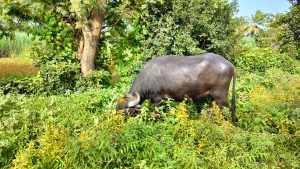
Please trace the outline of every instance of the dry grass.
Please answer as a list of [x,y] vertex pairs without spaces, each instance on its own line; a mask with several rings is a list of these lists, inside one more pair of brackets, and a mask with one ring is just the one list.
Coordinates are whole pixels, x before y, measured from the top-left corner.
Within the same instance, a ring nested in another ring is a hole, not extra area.
[[0,58],[0,79],[10,77],[18,77],[29,76],[33,76],[37,74],[39,70],[39,68],[35,67],[30,60],[26,59],[18,58]]

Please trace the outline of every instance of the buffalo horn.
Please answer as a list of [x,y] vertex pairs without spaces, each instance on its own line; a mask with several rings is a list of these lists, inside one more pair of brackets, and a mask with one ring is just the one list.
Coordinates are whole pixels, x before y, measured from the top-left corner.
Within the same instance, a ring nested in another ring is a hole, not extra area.
[[135,93],[135,97],[132,97],[132,101],[131,99],[128,103],[128,107],[133,107],[137,105],[140,101],[140,96],[136,91]]

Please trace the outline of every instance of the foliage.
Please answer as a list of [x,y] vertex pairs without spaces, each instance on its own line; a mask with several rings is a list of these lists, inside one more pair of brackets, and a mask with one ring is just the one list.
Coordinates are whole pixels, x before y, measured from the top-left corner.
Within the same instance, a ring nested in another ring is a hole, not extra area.
[[271,22],[268,25],[267,29],[263,31],[260,31],[258,35],[257,33],[256,39],[258,46],[263,47],[271,47],[279,52],[288,54],[291,58],[295,59],[299,59],[299,44],[294,37],[294,33],[293,32],[289,27],[288,23],[287,23],[283,21],[286,16],[287,15],[276,15],[275,19]]
[[[275,15],[274,19],[269,21],[267,25],[268,29],[262,32],[257,38],[258,41],[260,46],[271,46],[276,49],[283,53],[286,53],[293,58],[295,58],[299,60],[300,56],[300,51],[299,49],[300,45],[300,41],[299,37],[300,33],[298,27],[298,21],[300,17],[299,5],[294,5],[296,6],[291,7],[289,12],[285,14],[281,14]],[[293,2],[291,2],[295,4],[297,3]]]
[[[9,18],[11,22],[16,18],[22,22],[24,11],[27,17],[31,22],[25,22],[26,30],[35,36],[46,43],[36,46],[35,54],[35,60],[39,65],[44,64],[64,62],[73,63],[77,61],[75,57],[76,51],[79,45],[80,38],[82,35],[81,27],[89,22],[91,11],[93,9],[101,9],[105,8],[105,24],[102,31],[104,44],[108,43],[116,47],[117,51],[111,54],[117,53],[120,54],[127,50],[131,50],[131,47],[135,47],[135,53],[140,52],[141,54],[140,43],[136,41],[141,35],[140,26],[138,22],[137,22],[140,16],[138,12],[142,12],[145,7],[150,1],[137,2],[133,1],[107,1],[106,5],[104,1],[99,2],[93,1],[86,1],[82,2],[72,1],[60,1],[58,4],[53,1],[39,1],[27,0],[22,5],[18,2],[10,1],[3,3],[3,17]],[[103,48],[98,51],[102,55],[97,59],[98,67],[103,66],[98,62],[106,63],[106,60],[100,60],[105,52],[106,47],[102,47],[103,43],[99,43],[98,47]],[[117,59],[123,60],[123,57],[118,58],[109,55],[108,60]],[[103,69],[107,69],[107,65],[104,65]],[[9,24],[4,26],[10,28]],[[122,44],[120,41],[126,42]],[[16,7],[18,10],[14,10]],[[28,9],[33,9],[29,11]]]
[[[35,48],[35,61],[39,64],[45,64],[51,62],[60,62],[65,61],[71,62],[75,60],[75,54],[74,50],[77,42],[74,37],[75,33],[74,26],[75,28],[75,22],[72,22],[75,16],[68,10],[70,3],[66,1],[62,1],[59,3],[52,3],[52,1],[5,1],[3,4],[3,17],[8,19],[10,24],[4,23],[3,27],[14,30],[11,25],[17,24],[20,28],[19,24],[15,23],[16,19],[22,26],[22,30],[32,34],[36,38],[45,43],[44,45],[38,44]],[[12,37],[14,32],[9,33]]]
[[1,40],[4,37],[10,38],[14,38],[15,36],[15,31],[19,30],[23,28],[25,22],[31,19],[30,13],[31,9],[25,1],[20,2],[20,1],[5,0],[5,1],[2,0],[0,4],[0,36]]
[[[114,100],[118,98],[119,93],[124,92],[125,86],[113,88],[93,90],[83,93],[71,94],[67,96],[54,96],[48,97],[44,96],[28,97],[20,96],[16,97],[11,95],[1,96],[0,110],[0,121],[1,159],[1,166],[19,168],[30,167],[45,168],[120,168],[124,167],[135,168],[143,167],[154,168],[196,168],[200,167],[227,168],[268,168],[272,167],[284,168],[299,167],[299,144],[300,138],[298,134],[288,132],[284,135],[271,133],[251,130],[255,126],[249,125],[242,128],[236,127],[224,119],[220,109],[213,103],[212,109],[207,107],[201,111],[197,118],[190,119],[189,111],[193,109],[192,105],[187,101],[180,103],[168,101],[158,108],[153,107],[145,103],[142,114],[134,118],[129,118],[125,124],[122,116],[116,115],[112,108],[114,104]],[[253,117],[249,116],[245,113],[239,113],[241,121],[237,126],[244,124],[244,118],[251,122]],[[280,118],[270,117],[275,122],[285,124]],[[151,109],[156,109],[156,114],[150,113]],[[300,119],[295,115],[294,119]],[[243,111],[239,106],[239,111]]]
[[0,90],[5,94],[11,93],[18,94],[29,94],[27,95],[36,94],[54,95],[57,94],[66,94],[77,91],[82,91],[86,90],[91,87],[100,87],[105,86],[110,84],[109,78],[110,76],[109,72],[103,71],[94,72],[86,78],[82,78],[79,73],[80,69],[79,65],[73,64],[61,63],[63,64],[59,64],[46,66],[42,67],[36,77],[20,78],[9,78],[1,80],[0,85]]
[[46,91],[54,91],[60,93],[65,93],[67,89],[68,90],[72,90],[76,84],[76,82],[78,79],[79,66],[74,64],[69,64],[63,63],[61,64],[51,65],[44,67],[37,77],[40,80],[43,87],[39,87],[41,90],[42,88]]
[[289,28],[293,33],[295,39],[299,44],[300,42],[300,31],[298,27],[298,21],[300,18],[300,4],[296,4],[298,5],[296,6],[291,7],[290,11],[282,18],[281,22],[283,22],[287,24],[288,24]]
[[79,79],[76,79],[76,90],[82,90],[82,91],[86,90],[90,88],[100,88],[104,86],[106,87],[110,85],[112,83],[111,78],[111,76],[109,72],[105,71],[101,70],[103,71],[97,71],[91,72],[88,76],[84,77],[84,78],[80,76]]
[[0,58],[9,57],[24,57],[24,55],[30,55],[30,51],[35,42],[32,41],[32,36],[28,36],[26,33],[22,32],[17,32],[14,39],[10,39],[6,37],[0,39]]
[[271,22],[272,21],[274,16],[273,15],[269,13],[265,13],[259,10],[258,9],[253,17],[252,15],[251,22],[252,22],[256,24],[262,25],[263,26]]
[[[139,17],[138,12],[142,15],[145,11],[140,10],[140,8],[134,9],[128,9],[127,5],[132,6],[137,4],[132,4],[128,2],[128,4],[112,3],[108,4],[107,20],[107,25],[110,29],[107,31],[103,31],[102,38],[100,42],[100,47],[97,52],[96,65],[97,68],[101,68],[108,71],[112,74],[114,83],[116,83],[125,78],[131,77],[131,76],[139,71],[141,66],[145,60],[141,46],[140,40],[142,35],[141,31],[146,30],[140,27]],[[120,19],[120,14],[123,14],[122,19]]]
[[254,131],[284,134],[294,134],[299,135],[300,128],[299,127],[299,109],[300,101],[298,96],[300,91],[299,85],[300,83],[300,78],[299,74],[291,74],[278,69],[269,69],[264,75],[250,74],[244,75],[240,78],[240,82],[237,88],[239,97],[238,100],[239,107],[237,111],[240,112],[240,127],[248,130],[249,131]]
[[246,37],[248,38],[244,38],[244,43],[243,45],[243,41],[238,48],[239,50],[238,54],[239,53],[234,59],[235,64],[238,69],[248,72],[258,73],[260,72],[264,72],[270,68],[278,68],[291,73],[299,73],[299,62],[289,57],[287,54],[278,52],[269,47],[261,48],[262,47],[257,47],[255,42],[252,38]]
[[36,64],[41,65],[45,65],[51,63],[51,64],[55,63],[68,62],[75,62],[75,41],[76,43],[71,25],[60,20],[63,18],[64,13],[52,13],[52,11],[45,7],[41,7],[41,13],[39,16],[39,21],[43,23],[35,27],[30,28],[34,32],[34,36],[37,37],[41,41],[45,43],[36,45],[34,50],[35,54],[34,57]]
[[146,48],[145,55],[150,58],[155,56],[164,55],[185,55],[200,54],[206,51],[213,52],[226,55],[234,42],[233,39],[227,38],[231,36],[234,30],[231,28],[233,12],[235,11],[235,3],[230,3],[218,0],[214,1],[203,0],[185,1],[180,0],[172,1],[167,0],[165,1],[158,1],[148,5],[147,11],[148,11],[147,15],[143,16],[144,22],[149,33],[145,35],[145,39],[143,43],[145,50]]
[[41,93],[47,94],[64,93],[73,90],[78,77],[79,66],[74,65],[63,64],[61,65],[50,65],[44,68],[40,71],[36,77],[19,79],[5,79],[1,81],[1,85],[2,92],[6,94],[10,93],[31,94]]

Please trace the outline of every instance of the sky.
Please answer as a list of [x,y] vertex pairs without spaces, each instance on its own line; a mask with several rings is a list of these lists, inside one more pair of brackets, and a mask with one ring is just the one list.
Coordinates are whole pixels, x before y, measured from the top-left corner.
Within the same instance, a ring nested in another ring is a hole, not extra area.
[[286,13],[291,5],[288,1],[289,0],[238,0],[239,9],[238,16],[245,16],[250,17],[255,14],[255,13],[257,10],[261,10],[262,12],[275,14],[278,13]]

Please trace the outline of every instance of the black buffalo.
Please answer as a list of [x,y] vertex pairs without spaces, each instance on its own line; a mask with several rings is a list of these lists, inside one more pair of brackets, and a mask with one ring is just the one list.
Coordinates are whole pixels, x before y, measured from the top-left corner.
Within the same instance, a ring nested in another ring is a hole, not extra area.
[[211,53],[209,53],[200,55],[180,57],[172,56],[163,56],[155,58],[147,62],[136,78],[128,94],[118,100],[116,110],[120,110],[128,108],[134,109],[142,107],[140,105],[144,100],[148,99],[152,102],[158,104],[162,100],[168,98],[172,98],[177,101],[181,101],[185,98],[190,98],[194,100],[198,100],[205,97],[209,97],[213,99],[219,107],[228,106],[228,92],[231,80],[232,78],[232,102],[231,106],[232,114],[232,121],[238,121],[235,112],[235,88],[236,74],[234,65],[221,56]]

